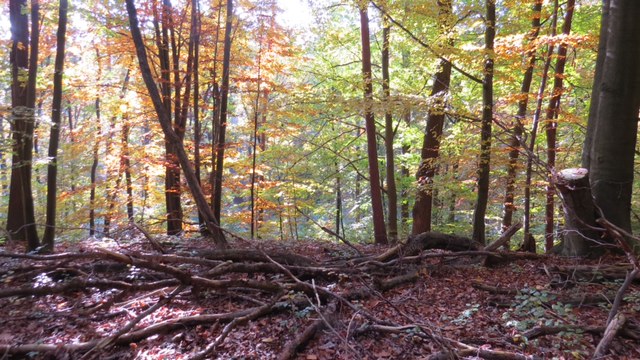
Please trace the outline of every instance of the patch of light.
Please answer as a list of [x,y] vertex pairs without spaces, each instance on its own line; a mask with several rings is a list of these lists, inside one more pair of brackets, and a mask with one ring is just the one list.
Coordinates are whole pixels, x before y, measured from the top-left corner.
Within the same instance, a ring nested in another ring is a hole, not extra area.
[[307,1],[309,0],[277,0],[278,5],[283,11],[279,16],[282,23],[286,26],[295,29],[303,29],[307,28],[312,24],[313,20],[311,9]]

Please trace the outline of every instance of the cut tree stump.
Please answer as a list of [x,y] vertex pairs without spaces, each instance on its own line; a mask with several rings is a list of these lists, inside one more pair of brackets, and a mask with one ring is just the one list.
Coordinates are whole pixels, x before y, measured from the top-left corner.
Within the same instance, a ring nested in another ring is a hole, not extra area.
[[588,174],[588,170],[583,168],[569,168],[561,171],[556,174],[556,179],[555,184],[563,200],[562,202],[565,216],[565,230],[564,241],[560,253],[567,256],[587,256],[596,255],[602,251],[598,246],[599,232],[594,229],[597,227],[596,220],[596,212],[593,201]]

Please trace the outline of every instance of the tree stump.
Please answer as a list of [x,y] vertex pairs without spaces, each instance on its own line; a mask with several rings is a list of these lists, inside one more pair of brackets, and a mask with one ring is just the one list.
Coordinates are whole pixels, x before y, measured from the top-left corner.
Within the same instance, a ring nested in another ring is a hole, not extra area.
[[596,219],[596,214],[589,181],[588,170],[583,168],[569,168],[558,172],[556,178],[556,186],[562,196],[565,219],[565,231],[564,240],[560,254],[568,256],[586,256],[595,255],[601,251],[598,247],[597,241],[600,237],[599,232],[594,229],[597,225],[595,221]]

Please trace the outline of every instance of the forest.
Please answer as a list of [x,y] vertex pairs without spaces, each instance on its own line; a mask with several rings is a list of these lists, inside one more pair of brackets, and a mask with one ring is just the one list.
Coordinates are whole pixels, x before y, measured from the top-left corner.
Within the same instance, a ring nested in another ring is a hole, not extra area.
[[7,0],[0,9],[0,255],[0,354],[11,359],[640,359],[640,237],[640,182],[633,180],[640,169],[640,147],[637,142],[640,103],[640,2],[617,0]]

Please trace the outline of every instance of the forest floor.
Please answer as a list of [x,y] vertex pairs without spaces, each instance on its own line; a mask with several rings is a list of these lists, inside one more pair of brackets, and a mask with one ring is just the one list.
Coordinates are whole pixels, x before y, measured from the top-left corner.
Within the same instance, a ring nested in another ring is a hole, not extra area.
[[[390,248],[370,245],[357,246],[361,254],[343,245],[324,242],[234,242],[237,253],[226,252],[224,257],[208,250],[212,244],[202,239],[167,238],[160,242],[165,255],[155,250],[143,236],[123,235],[124,240],[104,242],[93,239],[71,244],[59,244],[54,255],[25,256],[20,244],[0,246],[0,359],[389,359],[443,359],[452,354],[464,359],[525,359],[530,358],[591,359],[603,336],[611,306],[627,271],[624,258],[612,257],[596,261],[545,256],[528,259],[512,259],[493,266],[484,266],[480,255],[425,249],[419,255],[382,262],[374,258]],[[619,312],[627,320],[608,345],[606,359],[640,359],[640,342],[637,329],[640,323],[640,286],[637,281],[627,289]]]

